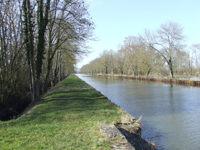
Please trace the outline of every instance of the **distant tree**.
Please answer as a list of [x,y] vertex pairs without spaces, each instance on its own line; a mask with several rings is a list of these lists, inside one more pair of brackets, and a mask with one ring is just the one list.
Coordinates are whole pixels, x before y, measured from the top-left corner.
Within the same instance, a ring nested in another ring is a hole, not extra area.
[[115,56],[116,58],[116,65],[119,70],[120,74],[122,75],[124,73],[124,69],[125,57],[125,53],[122,47],[120,50],[119,49]]
[[193,44],[191,47],[193,58],[192,58],[194,62],[194,65],[197,71],[197,74],[200,74],[200,44]]
[[91,73],[92,69],[91,71],[91,63],[89,64],[83,65],[80,70],[81,73],[87,73],[85,74],[90,73]]
[[110,66],[109,61],[109,55],[108,50],[104,50],[100,55],[101,60],[101,64],[103,67],[103,73],[108,74],[109,72],[109,64]]
[[125,53],[125,62],[124,66],[125,64],[126,74],[127,74],[130,69],[133,73],[133,75],[136,75],[137,65],[137,57],[136,59],[137,53],[136,55],[137,51],[137,47],[136,45],[137,37],[131,36],[129,36],[125,38],[124,43],[123,49]]
[[115,52],[113,50],[109,50],[108,52],[108,56],[109,66],[110,74],[113,74],[114,72],[114,68],[115,68],[114,64],[114,60]]
[[190,73],[189,69],[191,68],[190,60],[189,55],[187,52],[183,51],[179,51],[177,54],[176,59],[175,58],[173,65],[174,63],[173,67],[174,65],[174,70],[177,75],[182,75],[186,74],[189,75]]

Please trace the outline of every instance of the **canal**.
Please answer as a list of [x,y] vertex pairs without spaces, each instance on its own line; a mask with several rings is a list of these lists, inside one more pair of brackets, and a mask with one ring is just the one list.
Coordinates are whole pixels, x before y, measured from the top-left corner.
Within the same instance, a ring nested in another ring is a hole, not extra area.
[[185,149],[194,150],[200,149],[200,88],[196,87],[188,87],[184,86],[150,82],[132,80],[108,77],[94,76],[79,74],[76,75],[89,84],[104,95],[110,100],[114,103],[119,106],[137,119],[142,115],[142,136],[144,139],[155,143],[158,150],[181,150]]

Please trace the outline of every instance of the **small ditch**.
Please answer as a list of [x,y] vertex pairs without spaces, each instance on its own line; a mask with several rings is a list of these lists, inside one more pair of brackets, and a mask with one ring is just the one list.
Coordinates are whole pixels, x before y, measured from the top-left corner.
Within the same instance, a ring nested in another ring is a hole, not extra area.
[[13,96],[9,99],[8,99],[4,105],[2,104],[0,104],[0,121],[5,121],[18,118],[19,115],[30,105],[31,101],[31,99],[29,98],[23,98],[15,96]]

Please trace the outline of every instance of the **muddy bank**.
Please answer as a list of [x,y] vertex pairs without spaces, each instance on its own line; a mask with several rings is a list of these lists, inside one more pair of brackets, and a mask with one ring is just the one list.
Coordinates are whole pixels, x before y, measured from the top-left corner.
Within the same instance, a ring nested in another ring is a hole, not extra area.
[[156,150],[155,146],[153,144],[146,141],[141,137],[141,128],[138,128],[133,132],[128,129],[127,129],[129,125],[125,125],[128,126],[125,128],[120,125],[119,126],[119,123],[113,126],[103,125],[99,126],[100,130],[106,134],[108,138],[117,138],[122,139],[118,141],[120,142],[115,142],[110,144],[111,149],[116,150],[120,149],[120,150],[124,149],[122,150]]
[[160,83],[173,84],[180,85],[189,86],[193,86],[200,87],[200,81],[190,80],[179,79],[175,79],[161,78],[163,79],[159,78],[152,78],[142,77],[132,76],[120,75],[116,75],[112,74],[114,75],[109,74],[105,75],[107,74],[104,75],[100,74],[96,74],[94,75],[100,76],[111,77],[120,78],[129,79],[141,81],[156,82]]

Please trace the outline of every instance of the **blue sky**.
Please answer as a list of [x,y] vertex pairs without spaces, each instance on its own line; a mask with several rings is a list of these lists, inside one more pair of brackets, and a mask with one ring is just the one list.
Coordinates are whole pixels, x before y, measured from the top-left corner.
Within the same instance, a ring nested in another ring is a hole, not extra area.
[[200,43],[200,0],[85,0],[89,5],[89,12],[95,25],[94,35],[98,38],[98,41],[89,41],[88,44],[91,48],[92,53],[82,59],[80,59],[76,66],[79,68],[88,63],[92,60],[98,57],[102,51],[106,49],[108,50],[113,49],[111,50],[117,51],[120,44],[123,44],[124,38],[128,36],[138,36],[138,34],[143,34],[145,28],[153,31],[159,28],[161,24],[171,21],[178,23],[184,28],[184,33],[187,37],[186,43],[188,47],[194,44]]

